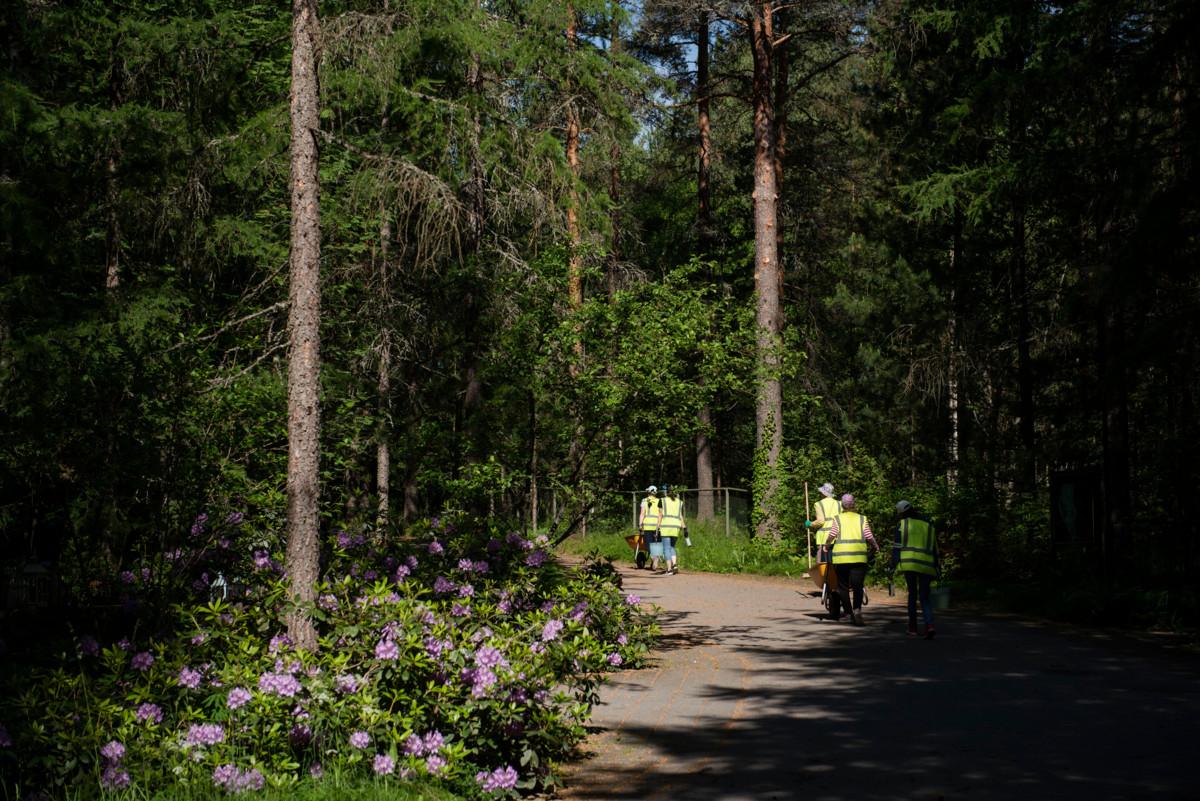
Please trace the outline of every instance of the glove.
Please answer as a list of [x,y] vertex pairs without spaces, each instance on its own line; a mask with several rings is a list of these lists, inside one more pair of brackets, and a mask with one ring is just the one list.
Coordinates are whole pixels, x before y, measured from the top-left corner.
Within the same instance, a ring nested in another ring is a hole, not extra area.
[[812,521],[810,520],[805,520],[805,524],[804,522],[805,527],[807,527],[811,528],[812,526]]

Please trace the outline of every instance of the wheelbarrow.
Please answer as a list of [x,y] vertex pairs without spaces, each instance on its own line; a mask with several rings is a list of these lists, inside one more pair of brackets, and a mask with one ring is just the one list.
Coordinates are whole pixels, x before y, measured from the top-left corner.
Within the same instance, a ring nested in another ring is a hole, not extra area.
[[[810,574],[821,594],[822,604],[826,611],[830,613],[830,606],[833,596],[838,590],[838,581],[837,574],[833,566],[829,561],[830,557],[830,551],[823,549],[818,552],[818,562]],[[862,605],[866,607],[869,603],[868,591],[864,588],[862,594]]]
[[645,538],[643,534],[639,532],[631,534],[625,536],[626,543],[634,550],[634,559],[637,569],[643,569],[648,558],[648,546]]

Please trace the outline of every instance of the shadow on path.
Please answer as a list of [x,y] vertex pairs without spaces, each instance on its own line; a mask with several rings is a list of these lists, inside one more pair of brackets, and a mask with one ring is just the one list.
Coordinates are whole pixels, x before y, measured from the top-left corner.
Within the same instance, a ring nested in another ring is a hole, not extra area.
[[778,583],[758,584],[723,576],[683,575],[686,581],[648,584],[642,596],[661,605],[663,635],[653,668],[619,674],[603,691],[595,722],[603,730],[588,741],[583,762],[570,768],[562,798],[572,801],[633,799],[862,801],[866,799],[1175,799],[1200,799],[1200,784],[1189,758],[1200,723],[1200,684],[1194,655],[1170,655],[1153,646],[1098,636],[1081,636],[1050,626],[1015,620],[943,615],[935,641],[907,638],[902,607],[878,601],[868,608],[865,628],[824,621],[819,602]]

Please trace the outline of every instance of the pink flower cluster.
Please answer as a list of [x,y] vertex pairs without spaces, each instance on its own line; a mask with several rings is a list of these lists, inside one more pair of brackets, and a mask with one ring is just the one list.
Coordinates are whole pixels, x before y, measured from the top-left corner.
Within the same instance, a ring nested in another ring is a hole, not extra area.
[[230,793],[238,793],[250,790],[262,790],[265,785],[265,777],[256,767],[244,771],[231,764],[224,764],[213,770],[212,780],[215,785],[224,789]]
[[444,736],[436,730],[428,732],[424,736],[413,734],[405,741],[403,748],[406,754],[419,757],[437,754],[444,747]]
[[399,648],[392,639],[383,639],[378,642],[374,651],[376,658],[382,660],[390,661],[398,659],[399,655]]
[[185,666],[181,668],[178,677],[178,684],[183,687],[190,689],[195,689],[199,687],[202,682],[202,674],[197,670]]
[[130,664],[133,669],[143,672],[148,671],[156,659],[148,652],[144,651],[136,654],[132,657]]
[[160,724],[163,718],[163,713],[160,707],[156,704],[147,702],[140,705],[137,709],[135,715],[136,719],[140,722],[148,722],[152,724]]
[[225,730],[221,725],[212,723],[194,724],[190,726],[185,737],[185,745],[200,746],[210,746],[225,742]]
[[476,782],[484,792],[490,793],[514,789],[519,777],[517,771],[511,766],[506,766],[489,772],[481,771],[476,774]]
[[236,687],[229,692],[227,699],[227,707],[232,710],[238,709],[248,703],[252,698],[252,694],[248,689],[241,687]]
[[121,762],[126,752],[125,746],[120,741],[112,740],[99,750],[105,766],[101,776],[101,784],[104,789],[109,790],[123,789],[131,784],[130,774],[122,767]]
[[391,756],[384,754],[377,754],[374,759],[373,764],[373,770],[378,775],[391,775],[395,769],[395,763]]
[[560,620],[552,619],[545,624],[543,628],[541,637],[543,642],[548,642],[556,639],[563,629],[564,625]]
[[293,697],[302,690],[298,680],[289,673],[282,672],[264,673],[259,677],[258,687],[261,692],[285,697]]
[[364,731],[355,731],[349,735],[349,744],[353,747],[359,749],[365,749],[370,745],[371,739],[368,733]]

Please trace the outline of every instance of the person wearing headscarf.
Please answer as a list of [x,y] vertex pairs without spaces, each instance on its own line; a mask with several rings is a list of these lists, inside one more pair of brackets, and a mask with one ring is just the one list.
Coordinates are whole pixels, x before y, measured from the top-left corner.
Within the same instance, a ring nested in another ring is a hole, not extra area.
[[848,610],[853,624],[863,626],[861,609],[864,583],[868,565],[868,548],[876,552],[880,550],[871,530],[869,520],[857,512],[854,495],[846,493],[841,498],[842,511],[834,516],[826,544],[831,547],[830,561],[837,575],[839,592],[830,600],[830,614],[834,620],[839,619],[842,607]]

